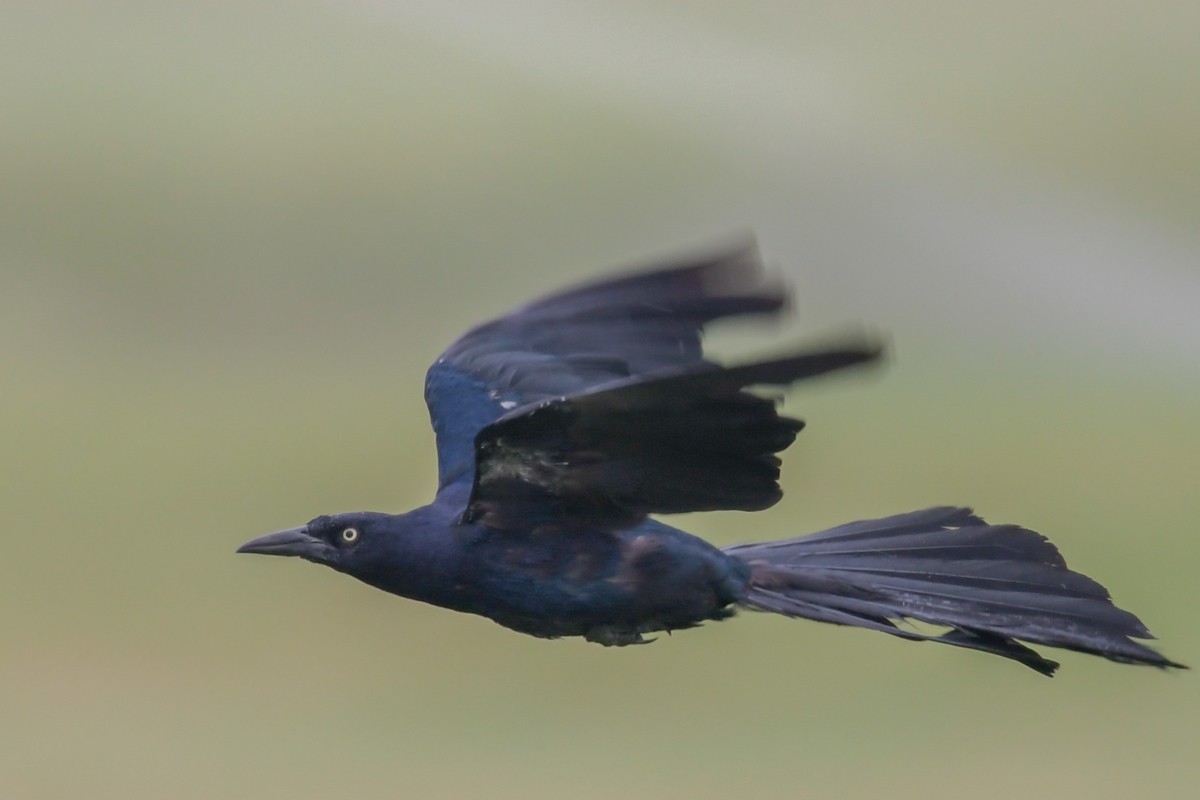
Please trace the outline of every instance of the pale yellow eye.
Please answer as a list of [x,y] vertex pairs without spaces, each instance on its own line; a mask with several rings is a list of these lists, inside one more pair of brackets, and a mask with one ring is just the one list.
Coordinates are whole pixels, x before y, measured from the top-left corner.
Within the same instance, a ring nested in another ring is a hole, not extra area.
[[359,532],[356,528],[348,527],[341,532],[341,537],[344,542],[349,543],[355,542],[359,537]]

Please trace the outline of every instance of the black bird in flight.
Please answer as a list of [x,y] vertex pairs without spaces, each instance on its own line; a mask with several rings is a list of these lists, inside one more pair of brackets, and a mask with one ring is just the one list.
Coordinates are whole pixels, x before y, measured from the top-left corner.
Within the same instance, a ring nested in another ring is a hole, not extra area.
[[[788,301],[782,285],[766,276],[752,241],[725,252],[660,269],[623,275],[554,294],[469,331],[442,354],[428,371],[424,390],[437,443],[440,487],[432,503],[402,515],[365,512],[320,516],[306,524],[248,541],[237,552],[296,556],[333,568],[390,593],[489,618],[510,629],[544,638],[577,636],[606,645],[642,644],[646,633],[681,629],[728,618],[738,607],[876,630],[910,640],[927,640],[993,653],[1050,675],[1058,667],[1021,641],[1095,654],[1117,662],[1182,667],[1135,640],[1153,638],[1138,617],[1115,606],[1102,584],[1069,569],[1054,545],[1034,531],[1011,525],[990,525],[967,508],[941,507],[846,525],[791,539],[718,548],[649,515],[715,510],[761,511],[780,500],[778,454],[791,444],[804,423],[778,414],[775,401],[750,392],[751,387],[777,387],[879,359],[881,346],[865,337],[729,368],[704,358],[700,337],[706,324],[727,317],[780,315]],[[902,625],[910,619],[945,627],[940,634]]]

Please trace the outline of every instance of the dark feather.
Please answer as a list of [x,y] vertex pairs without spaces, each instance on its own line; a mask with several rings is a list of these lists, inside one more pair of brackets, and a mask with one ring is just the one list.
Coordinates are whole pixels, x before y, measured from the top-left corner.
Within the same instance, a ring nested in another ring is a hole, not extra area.
[[715,510],[761,510],[780,499],[778,453],[791,444],[803,423],[779,415],[774,402],[743,390],[753,385],[782,385],[878,358],[880,350],[875,344],[859,343],[729,369],[705,363],[620,381],[571,396],[543,401],[515,410],[482,430],[476,439],[476,478],[465,518],[501,529],[527,524],[528,515],[552,508],[558,516],[577,517],[588,524],[629,525],[649,514]]
[[752,240],[712,255],[649,272],[637,272],[564,291],[516,309],[503,317],[474,328],[449,347],[440,359],[470,374],[489,387],[523,404],[545,398],[575,393],[612,380],[703,362],[700,333],[705,325],[718,319],[749,314],[775,314],[785,306],[784,286],[768,280]]
[[[1137,616],[1115,606],[1103,585],[1068,568],[1057,548],[1038,533],[1012,525],[989,525],[967,509],[937,508],[873,521],[854,523],[796,539],[726,548],[726,552],[747,562],[753,571],[746,603],[750,607],[840,624],[871,628],[906,638],[935,641],[1006,656],[1049,675],[1057,666],[1016,640],[1092,653],[1119,662],[1180,667],[1134,639],[1152,638]],[[897,622],[910,619],[952,628],[939,636],[897,627]]]
[[448,348],[431,368],[426,378],[426,399],[437,438],[441,487],[468,476],[473,470],[473,449],[478,431],[516,407],[546,399],[577,394],[605,384],[675,368],[689,368],[704,365],[700,336],[706,324],[725,317],[778,314],[786,304],[783,285],[767,278],[752,239],[715,253],[651,272],[634,273],[564,291],[519,308],[505,316],[472,329]]

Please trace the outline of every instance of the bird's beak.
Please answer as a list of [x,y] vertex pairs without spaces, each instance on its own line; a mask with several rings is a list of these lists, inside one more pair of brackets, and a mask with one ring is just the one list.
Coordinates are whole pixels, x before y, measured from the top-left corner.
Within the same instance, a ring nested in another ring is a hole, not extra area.
[[334,548],[321,539],[308,533],[307,525],[280,531],[256,538],[243,544],[237,549],[236,553],[252,553],[282,556],[294,556],[321,563],[327,563]]

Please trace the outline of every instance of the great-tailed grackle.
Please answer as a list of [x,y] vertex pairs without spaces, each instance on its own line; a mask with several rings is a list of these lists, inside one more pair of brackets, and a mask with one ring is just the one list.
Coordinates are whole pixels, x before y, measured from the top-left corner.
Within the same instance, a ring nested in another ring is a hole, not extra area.
[[[730,617],[738,607],[873,629],[911,640],[928,640],[998,654],[1050,676],[1058,666],[1017,640],[1090,653],[1123,663],[1181,667],[1135,639],[1153,638],[1136,616],[1115,606],[1102,584],[1069,569],[1055,546],[1038,533],[1012,525],[990,525],[966,508],[936,508],[842,526],[798,538],[719,549],[648,515],[724,509],[761,510],[780,500],[778,453],[790,445],[804,423],[778,414],[775,401],[747,391],[754,386],[780,386],[879,359],[881,346],[867,337],[730,368],[704,359],[700,333],[713,320],[744,315],[779,315],[786,305],[785,289],[765,276],[753,242],[731,250],[655,271],[632,273],[551,295],[469,331],[438,358],[426,375],[425,394],[437,443],[440,488],[431,504],[402,515],[362,512],[317,517],[305,525],[254,539],[237,552],[296,556],[334,568],[390,593],[489,618],[516,631],[547,638],[578,636],[607,645],[641,644],[647,632],[676,630]],[[909,619],[946,627],[942,634],[900,626]]]

